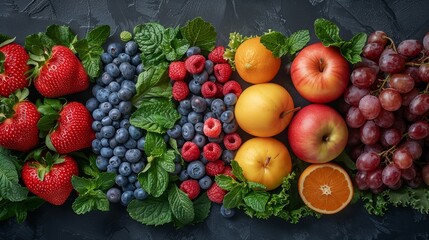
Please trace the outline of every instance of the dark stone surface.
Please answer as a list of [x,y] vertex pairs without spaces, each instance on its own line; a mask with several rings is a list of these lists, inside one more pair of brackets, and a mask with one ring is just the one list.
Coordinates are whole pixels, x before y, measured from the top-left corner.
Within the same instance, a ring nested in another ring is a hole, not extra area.
[[[310,29],[312,42],[317,41],[313,29],[313,21],[319,17],[330,19],[340,26],[342,36],[347,39],[353,34],[360,32],[370,33],[375,30],[383,30],[397,41],[409,38],[421,39],[429,29],[429,2],[425,0],[369,1],[311,0],[282,1],[278,0],[260,1],[220,0],[136,1],[83,0],[79,1],[57,0],[2,0],[0,4],[0,32],[17,37],[18,42],[23,43],[26,35],[42,31],[50,24],[69,24],[75,32],[82,36],[88,29],[100,24],[109,24],[112,28],[113,41],[122,30],[131,30],[137,24],[149,21],[158,21],[165,26],[176,26],[200,15],[214,25],[218,33],[218,44],[226,44],[230,32],[237,31],[245,35],[260,34],[270,29],[280,31],[287,35],[299,29]],[[428,217],[410,209],[400,208],[393,208],[383,217],[370,216],[359,202],[332,216],[324,216],[320,219],[308,218],[304,219],[298,224],[290,224],[278,219],[261,220],[252,219],[241,213],[228,220],[219,215],[219,206],[213,206],[211,215],[204,223],[176,230],[172,226],[148,227],[137,223],[128,216],[124,208],[118,205],[111,205],[111,211],[105,213],[95,212],[80,216],[73,213],[70,199],[64,206],[56,207],[46,204],[30,215],[27,221],[22,224],[17,224],[14,219],[0,223],[0,239],[17,240],[37,239],[41,240],[62,239],[96,240],[107,239],[265,239],[313,239],[429,239],[429,221]],[[296,94],[287,75],[283,72],[277,76],[276,82],[283,84],[291,91],[298,104],[305,104]]]

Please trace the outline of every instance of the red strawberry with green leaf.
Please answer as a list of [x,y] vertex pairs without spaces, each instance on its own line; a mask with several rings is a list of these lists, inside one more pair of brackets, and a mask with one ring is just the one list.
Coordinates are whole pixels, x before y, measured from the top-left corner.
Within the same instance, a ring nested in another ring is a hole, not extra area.
[[18,90],[8,98],[1,98],[0,103],[0,145],[11,150],[23,151],[24,152],[32,149],[38,145],[39,141],[39,131],[37,125],[40,118],[40,114],[37,109],[36,105],[29,101],[25,100],[29,93],[28,89]]
[[7,97],[14,92],[19,89],[23,89],[29,85],[29,81],[27,79],[26,72],[28,71],[29,67],[27,63],[29,56],[24,47],[18,44],[13,42],[16,38],[11,38],[0,34],[0,96]]
[[54,205],[61,205],[66,201],[73,189],[71,181],[73,175],[78,175],[79,173],[77,162],[70,156],[61,156],[57,153],[53,154],[50,152],[40,150],[36,150],[31,159],[32,160],[27,161],[22,168],[22,178],[25,185],[32,193],[41,198]]
[[41,136],[46,137],[45,141],[48,148],[61,154],[65,154],[80,150],[84,148],[90,147],[92,142],[95,137],[95,134],[91,127],[93,119],[90,113],[82,103],[78,102],[70,102],[62,105],[59,99],[45,99],[44,104],[38,104],[38,110],[43,115],[38,123],[38,126],[42,133]]

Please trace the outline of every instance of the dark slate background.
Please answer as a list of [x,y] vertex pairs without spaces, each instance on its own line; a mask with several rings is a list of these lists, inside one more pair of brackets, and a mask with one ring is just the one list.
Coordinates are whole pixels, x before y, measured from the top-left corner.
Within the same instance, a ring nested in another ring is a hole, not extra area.
[[[429,4],[427,0],[366,1],[338,0],[310,0],[282,1],[278,0],[260,1],[230,0],[205,1],[191,0],[135,1],[81,0],[77,1],[63,0],[1,0],[0,5],[0,32],[9,35],[16,36],[18,42],[23,43],[25,36],[42,31],[50,24],[69,24],[81,37],[95,25],[106,24],[112,26],[112,36],[109,41],[116,39],[122,30],[131,30],[137,24],[149,21],[157,21],[166,26],[175,26],[184,24],[188,20],[200,16],[214,25],[218,34],[218,44],[226,45],[230,32],[238,31],[244,35],[260,34],[270,29],[282,32],[287,35],[301,29],[310,29],[312,42],[317,41],[313,29],[313,21],[320,16],[334,21],[341,29],[341,36],[347,39],[359,32],[369,33],[375,30],[383,30],[397,42],[409,38],[421,39],[429,29]],[[84,215],[75,215],[71,209],[72,197],[64,206],[56,207],[46,204],[31,214],[26,222],[18,225],[14,219],[0,223],[0,239],[15,240],[37,239],[41,240],[62,239],[66,240],[143,239],[284,239],[304,240],[333,239],[429,239],[429,221],[428,217],[410,209],[400,208],[393,208],[383,217],[369,216],[360,203],[354,204],[334,216],[324,216],[320,219],[308,218],[301,220],[299,224],[290,224],[278,219],[262,220],[252,219],[241,213],[230,219],[225,219],[219,215],[219,206],[213,206],[211,215],[204,223],[176,230],[172,226],[148,227],[140,224],[130,218],[123,207],[119,205],[112,205],[109,213],[94,212]],[[295,92],[288,76],[284,72],[280,72],[275,81],[285,86],[292,94],[297,103],[302,105],[306,104]],[[88,96],[87,92],[79,96]],[[277,137],[283,138],[284,134]]]

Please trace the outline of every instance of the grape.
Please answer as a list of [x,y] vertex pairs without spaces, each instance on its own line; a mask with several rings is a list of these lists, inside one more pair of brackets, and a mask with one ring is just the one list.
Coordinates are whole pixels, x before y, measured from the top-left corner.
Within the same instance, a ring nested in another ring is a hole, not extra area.
[[409,106],[409,105],[414,98],[418,95],[419,95],[419,90],[417,88],[413,88],[411,91],[405,94],[402,94],[402,106]]
[[410,125],[408,129],[408,137],[415,140],[418,140],[426,138],[429,134],[429,123],[425,121],[421,120],[422,121],[418,121]]
[[388,165],[384,167],[384,168],[382,171],[382,181],[385,185],[389,186],[393,186],[396,184],[397,184],[401,177],[401,172],[399,168],[394,164],[393,165],[392,163]]
[[382,178],[382,170],[380,169],[378,169],[367,173],[367,175],[366,182],[369,188],[373,189],[377,189],[381,187],[382,187],[383,183]]
[[358,106],[359,102],[364,96],[369,94],[369,90],[367,89],[357,87],[353,85],[351,85],[345,90],[344,95],[344,99],[346,103],[352,106]]
[[374,61],[378,61],[379,58],[384,49],[384,44],[383,44],[379,42],[366,43],[362,50],[362,56],[364,56],[364,57]]
[[393,154],[392,159],[396,166],[400,169],[405,169],[410,168],[413,163],[413,158],[411,154],[408,150],[404,148],[400,148],[400,149],[395,150]]
[[362,142],[363,143],[368,145],[377,143],[380,137],[380,129],[372,120],[368,121],[360,128],[360,138]]
[[391,87],[396,90],[400,93],[407,93],[411,91],[414,87],[415,86],[415,82],[413,78],[410,75],[402,73],[398,73],[396,74],[392,74],[389,80],[390,87]]
[[357,186],[359,190],[366,190],[368,189],[368,185],[366,181],[367,176],[367,172],[365,171],[358,171],[355,176],[354,179]]
[[418,115],[411,113],[409,108],[406,108],[402,111],[404,119],[408,121],[409,122],[413,122],[417,121],[421,119],[421,115]]
[[418,40],[412,39],[408,39],[403,41],[398,45],[397,49],[398,53],[404,56],[409,57],[415,57],[419,55],[423,48],[423,47],[422,43]]
[[351,106],[347,112],[346,117],[346,122],[349,127],[354,128],[358,128],[362,126],[365,123],[366,119],[357,107]]
[[381,153],[384,149],[382,145],[378,143],[374,143],[376,144],[366,145],[364,146],[364,150],[362,151],[366,152],[373,151],[377,153]]
[[408,107],[409,107],[410,113],[412,113],[418,115],[422,115],[426,113],[429,109],[429,94],[421,93],[423,94],[419,94],[412,100],[411,101]]
[[381,110],[378,116],[373,121],[380,127],[385,128],[389,128],[393,126],[395,119],[394,113],[390,111],[384,110],[386,109],[381,109]]
[[419,66],[418,71],[418,75],[421,81],[428,83],[429,81],[429,64],[423,64]]
[[400,147],[405,149],[409,151],[412,156],[413,159],[416,160],[421,157],[423,152],[422,145],[418,142],[414,140],[407,140],[403,144],[402,143]]
[[397,190],[401,188],[403,183],[402,178],[400,178],[398,182],[395,184],[391,186],[388,187],[393,190]]
[[406,180],[411,180],[415,178],[417,173],[417,170],[415,164],[412,164],[410,167],[405,169],[401,169],[401,177]]
[[365,118],[369,120],[375,119],[379,114],[381,110],[381,105],[379,100],[380,99],[373,95],[367,95],[363,97],[362,98],[359,102],[359,107],[358,107],[360,111]]
[[425,165],[424,167],[423,165],[422,172],[422,177],[425,184],[429,186],[429,165]]
[[376,73],[377,74],[379,73],[380,69],[377,62],[378,62],[378,58],[377,61],[374,61],[364,57],[361,57],[361,61],[355,64],[354,67],[354,68],[365,67],[369,67],[373,69]]
[[419,67],[413,66],[407,66],[404,71],[403,73],[407,74],[412,77],[415,81],[417,83],[421,81],[419,75]]
[[405,67],[405,61],[403,57],[396,53],[389,53],[385,54],[382,54],[379,60],[379,66],[381,71],[388,73],[398,73],[402,71]]
[[386,129],[381,132],[380,141],[383,146],[387,147],[397,145],[400,141],[402,137],[400,130],[395,128],[388,128],[390,129]]
[[381,91],[378,97],[380,103],[383,108],[388,111],[395,111],[399,109],[402,105],[402,97],[399,92],[392,88],[386,88]]
[[428,51],[429,51],[429,32],[427,33],[426,33],[423,39],[423,45],[425,50]]
[[358,170],[363,171],[368,171],[375,170],[379,165],[381,160],[379,155],[376,152],[372,151],[367,151],[369,152],[364,152],[360,155],[356,161],[356,166]]
[[386,45],[388,39],[386,33],[382,31],[376,31],[372,33],[368,36],[367,43],[379,42],[380,43],[384,46]]
[[422,174],[421,172],[417,172],[416,176],[415,178],[411,180],[407,180],[406,182],[409,187],[413,188],[417,188],[421,185],[423,181]]
[[352,71],[351,76],[351,81],[354,86],[361,88],[369,88],[375,81],[377,76],[376,75],[376,71],[369,67],[359,67],[361,68],[356,68]]

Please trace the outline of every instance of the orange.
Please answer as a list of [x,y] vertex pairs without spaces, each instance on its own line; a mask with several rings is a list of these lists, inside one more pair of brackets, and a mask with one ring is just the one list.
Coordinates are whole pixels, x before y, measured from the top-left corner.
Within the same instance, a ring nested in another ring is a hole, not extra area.
[[333,214],[338,212],[345,208],[350,202],[353,196],[353,187],[351,179],[345,170],[336,164],[332,163],[325,163],[321,164],[312,164],[304,170],[300,176],[298,183],[298,188],[301,198],[307,206],[317,212],[324,214]]
[[247,40],[240,44],[236,51],[234,59],[235,59],[235,63],[236,69],[239,75],[244,81],[255,84],[261,83],[265,83],[271,81],[276,75],[279,70],[281,63],[281,59],[274,57],[271,51],[266,48],[260,41],[260,37],[255,37]]

